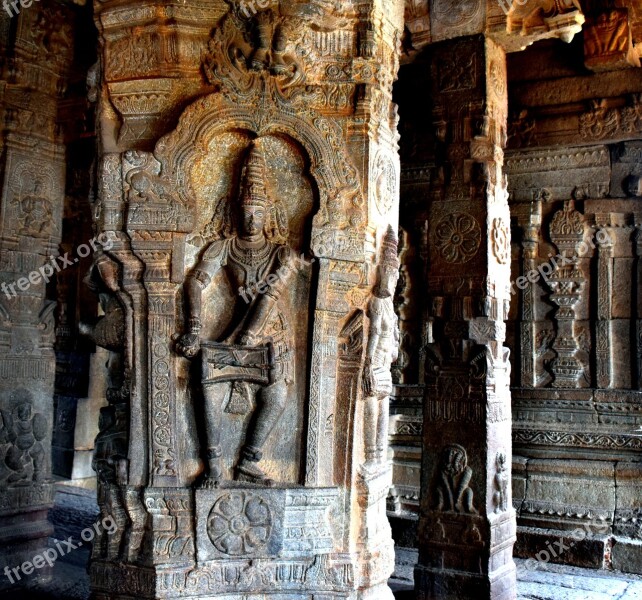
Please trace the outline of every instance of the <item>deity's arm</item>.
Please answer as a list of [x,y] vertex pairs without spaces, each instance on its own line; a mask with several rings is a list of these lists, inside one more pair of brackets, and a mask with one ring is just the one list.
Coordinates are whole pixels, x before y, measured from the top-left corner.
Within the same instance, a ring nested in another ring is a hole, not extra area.
[[[187,304],[190,333],[197,333],[200,328],[200,322],[202,311],[202,293],[210,284],[212,279],[222,267],[225,263],[226,254],[224,242],[221,241],[212,243],[203,256],[201,260],[187,278],[184,287]],[[192,331],[192,329],[197,329],[197,331]]]
[[264,280],[265,290],[252,305],[240,336],[240,343],[250,345],[256,342],[267,323],[272,311],[282,294],[294,270],[294,252],[287,245],[279,248],[272,270]]
[[176,349],[178,353],[188,358],[193,358],[198,354],[200,347],[199,335],[202,328],[201,314],[202,306],[202,293],[210,284],[213,276],[218,272],[225,263],[226,255],[225,242],[214,242],[208,248],[200,262],[187,278],[184,287],[187,310],[188,325],[186,333],[178,341]]
[[396,314],[394,318],[393,337],[393,347],[391,351],[391,359],[393,363],[398,359],[399,354],[400,342],[400,333],[399,320]]
[[372,396],[376,394],[376,387],[377,385],[372,363],[375,356],[382,330],[383,308],[381,304],[381,299],[373,295],[368,303],[367,314],[369,320],[368,339],[365,358],[363,378],[363,389],[366,396]]
[[366,362],[372,361],[375,355],[379,342],[382,329],[383,317],[383,308],[382,304],[383,300],[373,295],[370,300],[368,305],[367,314],[369,321],[368,338],[368,342],[366,350]]

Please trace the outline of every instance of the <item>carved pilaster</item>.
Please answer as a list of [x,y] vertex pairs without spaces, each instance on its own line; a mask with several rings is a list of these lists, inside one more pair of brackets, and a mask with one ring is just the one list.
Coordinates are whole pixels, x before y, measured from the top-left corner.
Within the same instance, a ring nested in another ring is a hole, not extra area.
[[635,298],[635,307],[636,319],[634,322],[634,342],[633,346],[634,350],[634,372],[633,389],[642,390],[642,228],[638,225],[635,230],[634,234],[636,263],[634,278],[636,291]]
[[[63,207],[65,196],[65,149],[56,127],[62,91],[65,87],[73,53],[72,29],[74,20],[72,12],[56,4],[39,3],[15,16],[11,28],[12,34],[4,39],[6,56],[11,55],[11,68],[2,70],[7,79],[0,84],[0,110],[5,122],[0,163],[0,321],[0,544],[3,548],[0,569],[18,566],[38,555],[46,545],[52,529],[46,517],[54,495],[51,459],[55,357],[53,349],[55,337],[54,299],[47,296],[48,287],[60,265],[57,260],[62,231]],[[23,583],[18,577],[12,582],[4,576],[0,587]],[[6,34],[8,23],[3,19],[2,28]],[[48,569],[40,573],[46,579]]]
[[584,223],[582,215],[574,208],[574,202],[572,200],[564,202],[564,208],[555,214],[549,228],[551,239],[560,252],[554,271],[547,279],[547,283],[552,292],[550,300],[559,307],[554,317],[558,328],[552,346],[556,356],[551,362],[550,367],[554,377],[552,387],[567,388],[579,387],[579,381],[583,371],[583,367],[576,355],[579,349],[575,328],[576,315],[575,307],[578,302],[586,280],[579,264],[578,249],[584,238]]

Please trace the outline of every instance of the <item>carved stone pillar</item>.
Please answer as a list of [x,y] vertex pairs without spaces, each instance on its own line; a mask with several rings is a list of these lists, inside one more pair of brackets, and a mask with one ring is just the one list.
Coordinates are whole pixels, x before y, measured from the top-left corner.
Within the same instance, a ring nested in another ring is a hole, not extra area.
[[90,573],[96,600],[130,597],[133,589],[140,598],[284,596],[300,598],[391,599],[387,581],[393,569],[394,553],[385,511],[391,471],[387,456],[387,402],[392,389],[390,369],[399,340],[392,296],[398,272],[397,245],[399,170],[395,114],[391,98],[403,21],[403,2],[353,2],[331,11],[326,3],[290,2],[156,2],[95,3],[102,38],[101,155],[97,224],[114,245],[95,262],[106,318],[90,332],[97,343],[113,351],[112,385],[96,445],[95,464],[100,479],[99,498],[103,514],[113,514],[119,530],[96,545]]
[[642,288],[642,227],[636,227],[634,236],[635,240],[636,271],[634,277],[637,291],[634,306],[637,318],[633,323],[634,332],[633,333],[634,342],[633,346],[635,354],[633,361],[635,374],[632,388],[638,390],[642,390],[642,292],[640,291]]
[[424,407],[422,491],[419,533],[419,563],[415,572],[417,598],[492,598],[496,600],[515,598],[515,567],[511,556],[515,535],[515,515],[511,501],[510,478],[511,450],[511,418],[508,351],[503,345],[509,298],[510,237],[508,204],[503,171],[503,149],[506,131],[507,89],[505,53],[492,41],[480,35],[437,44],[431,47],[425,76],[431,78],[435,125],[438,141],[439,175],[431,192],[429,246],[430,335],[426,369],[426,391]]
[[[0,108],[6,128],[3,132],[0,174],[0,279],[2,290],[0,301],[0,542],[2,549],[0,586],[19,585],[34,571],[33,557],[42,551],[52,530],[46,513],[53,502],[54,490],[51,478],[51,455],[55,358],[53,349],[55,302],[47,297],[47,286],[60,266],[57,260],[65,195],[65,149],[56,127],[58,104],[72,56],[72,14],[64,8],[42,3],[20,13],[11,28],[16,38],[9,37],[9,27],[3,29],[7,63],[2,71],[8,78],[0,83]],[[49,567],[42,564],[39,574],[46,577]],[[15,570],[6,576],[5,566]]]

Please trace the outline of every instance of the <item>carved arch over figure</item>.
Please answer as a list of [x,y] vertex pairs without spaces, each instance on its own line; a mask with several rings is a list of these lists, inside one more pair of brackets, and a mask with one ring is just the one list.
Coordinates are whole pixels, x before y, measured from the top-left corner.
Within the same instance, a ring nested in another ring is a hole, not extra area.
[[303,109],[285,110],[278,99],[266,97],[262,107],[232,105],[222,94],[216,93],[199,100],[185,110],[175,131],[162,138],[156,146],[155,156],[161,165],[161,175],[174,183],[181,202],[193,205],[195,194],[188,176],[195,161],[206,153],[210,142],[213,138],[230,130],[245,131],[259,138],[269,136],[287,136],[302,146],[309,161],[309,173],[317,188],[319,196],[319,212],[313,217],[312,250],[315,255],[350,260],[349,252],[341,251],[348,246],[335,238],[357,236],[358,225],[366,219],[365,203],[358,173],[347,152],[340,127],[315,111]]

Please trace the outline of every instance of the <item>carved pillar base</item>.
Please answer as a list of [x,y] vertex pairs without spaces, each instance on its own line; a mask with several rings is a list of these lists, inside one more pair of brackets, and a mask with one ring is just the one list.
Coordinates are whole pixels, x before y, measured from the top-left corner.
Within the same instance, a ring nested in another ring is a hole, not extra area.
[[[514,511],[510,510],[493,520],[489,527],[484,518],[477,516],[455,515],[444,517],[437,513],[432,514],[435,526],[421,536],[427,535],[430,542],[430,548],[424,561],[415,569],[415,584],[420,600],[472,598],[493,598],[493,600],[510,600],[515,598],[515,587],[516,571],[512,556],[512,547],[516,536],[515,515]],[[489,553],[484,538],[505,540]],[[461,540],[467,542],[467,547],[462,549]]]
[[46,545],[47,538],[53,534],[53,528],[47,519],[48,511],[53,505],[55,491],[53,483],[48,482],[28,487],[16,487],[4,491],[0,497],[0,546],[2,550],[0,557],[0,590],[19,586],[36,574],[40,581],[46,581],[51,577],[52,567],[45,563],[41,568],[28,567],[23,571],[21,567],[26,563],[32,564],[34,557],[40,555]]

